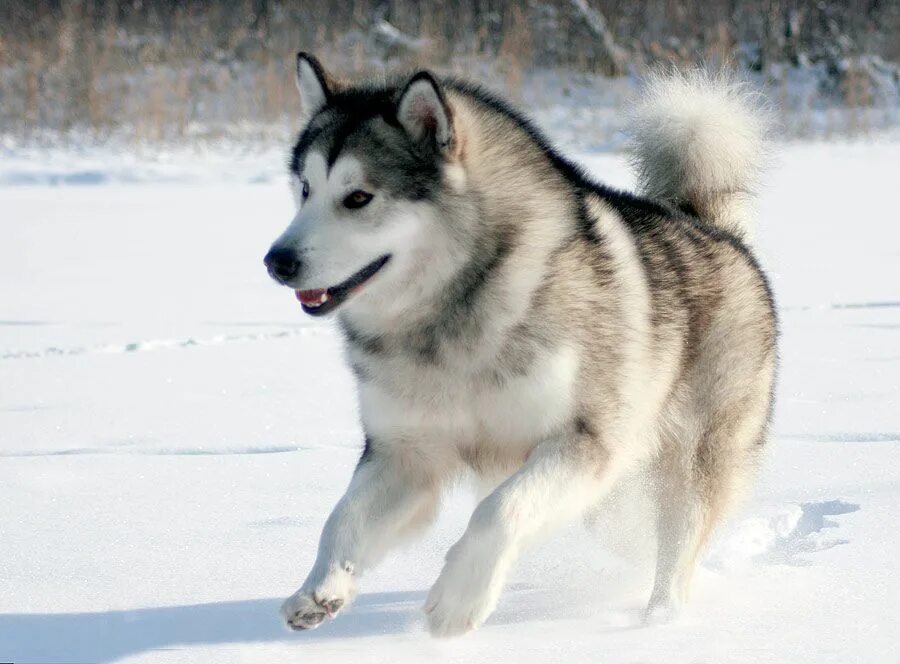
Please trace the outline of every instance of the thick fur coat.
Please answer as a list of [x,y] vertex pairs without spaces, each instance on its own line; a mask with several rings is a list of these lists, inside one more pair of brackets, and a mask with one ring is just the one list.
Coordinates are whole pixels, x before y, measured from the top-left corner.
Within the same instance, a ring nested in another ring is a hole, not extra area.
[[749,95],[722,76],[672,74],[654,79],[635,111],[633,155],[644,197],[612,190],[592,180],[553,149],[532,124],[481,88],[420,73],[395,85],[345,85],[334,82],[313,57],[300,53],[297,73],[306,121],[292,154],[291,167],[298,206],[296,217],[265,258],[272,277],[295,290],[305,311],[316,316],[336,309],[349,363],[357,378],[365,446],[349,487],[325,524],[315,564],[302,586],[282,607],[284,618],[293,629],[312,629],[351,603],[361,577],[397,543],[423,529],[438,512],[442,491],[463,473],[474,472],[493,488],[476,507],[464,536],[452,547],[424,607],[433,635],[457,635],[480,626],[498,603],[506,574],[529,539],[555,523],[579,516],[603,499],[622,477],[639,468],[646,471],[657,506],[657,571],[647,618],[670,617],[685,600],[694,568],[712,532],[752,476],[769,421],[776,364],[776,320],[768,284],[747,243],[751,221],[751,192],[761,164],[765,126]]

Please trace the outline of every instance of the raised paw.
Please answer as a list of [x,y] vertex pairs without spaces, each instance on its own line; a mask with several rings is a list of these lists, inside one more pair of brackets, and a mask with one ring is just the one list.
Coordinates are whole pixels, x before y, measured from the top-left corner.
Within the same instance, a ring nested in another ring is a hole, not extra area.
[[350,571],[339,569],[327,575],[323,581],[315,585],[311,591],[306,585],[282,603],[281,614],[289,628],[295,630],[305,630],[314,629],[327,619],[333,618],[352,601],[355,594],[355,586]]
[[284,602],[281,608],[281,613],[287,625],[293,630],[304,630],[317,628],[326,618],[334,618],[343,607],[346,602],[340,598],[319,598],[299,590]]

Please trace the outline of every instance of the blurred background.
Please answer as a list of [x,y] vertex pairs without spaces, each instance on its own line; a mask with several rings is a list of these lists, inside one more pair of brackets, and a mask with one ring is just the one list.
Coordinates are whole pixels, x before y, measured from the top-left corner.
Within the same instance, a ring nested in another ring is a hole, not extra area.
[[900,3],[895,0],[820,1],[814,0],[562,0],[417,2],[413,0],[225,0],[215,3],[169,0],[4,0],[0,5],[0,135],[6,147],[79,139],[79,143],[115,140],[157,144],[228,139],[280,145],[293,130],[298,105],[292,70],[296,50],[313,51],[337,76],[374,75],[422,67],[481,80],[521,104],[561,142],[588,148],[616,147],[621,140],[622,109],[646,68],[672,62],[682,65],[731,61],[767,93],[777,110],[784,137],[867,136],[897,126],[900,79]]

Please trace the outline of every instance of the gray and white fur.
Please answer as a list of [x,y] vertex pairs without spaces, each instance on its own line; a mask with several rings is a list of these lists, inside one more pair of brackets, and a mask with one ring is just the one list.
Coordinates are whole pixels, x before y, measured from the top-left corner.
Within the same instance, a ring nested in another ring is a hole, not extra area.
[[552,525],[584,515],[635,469],[650,477],[656,506],[657,568],[647,618],[668,617],[685,601],[694,569],[708,539],[751,478],[767,434],[776,366],[776,319],[768,284],[745,240],[751,189],[760,169],[765,125],[746,92],[726,79],[697,73],[656,78],[636,110],[634,156],[644,198],[606,188],[556,152],[528,120],[479,87],[422,73],[387,85],[337,84],[313,57],[300,53],[297,70],[305,120],[290,166],[298,205],[296,216],[265,258],[272,277],[291,288],[311,315],[337,310],[349,364],[356,375],[365,446],[348,488],[324,526],[315,563],[301,587],[281,608],[292,629],[312,629],[350,605],[362,576],[401,541],[422,531],[436,516],[443,491],[464,473],[472,472],[494,487],[477,506],[461,539],[452,547],[423,607],[432,635],[458,635],[481,625],[497,605],[507,575],[524,545]]

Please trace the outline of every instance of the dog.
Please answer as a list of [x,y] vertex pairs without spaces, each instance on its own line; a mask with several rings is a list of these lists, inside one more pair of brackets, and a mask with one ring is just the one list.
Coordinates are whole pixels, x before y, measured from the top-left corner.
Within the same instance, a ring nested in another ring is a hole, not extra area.
[[533,123],[479,86],[422,72],[392,83],[339,84],[310,54],[299,53],[295,69],[304,118],[289,164],[297,214],[264,258],[270,277],[294,290],[304,312],[319,317],[335,311],[357,386],[365,445],[347,490],[325,523],[314,565],[301,588],[282,604],[283,618],[292,629],[312,629],[346,609],[356,594],[359,579],[401,541],[423,530],[436,517],[443,490],[468,471],[494,487],[475,508],[463,537],[452,546],[423,607],[433,636],[458,636],[481,625],[497,605],[506,577],[523,546],[552,525],[584,515],[635,469],[646,471],[656,509],[657,565],[646,618],[669,619],[685,601],[698,559],[715,528],[752,478],[768,433],[777,363],[777,317],[769,284],[749,246],[754,186],[764,164],[766,124],[752,96],[726,76],[695,72],[656,76],[633,110],[633,154],[641,195],[620,192],[598,183],[554,149]]

